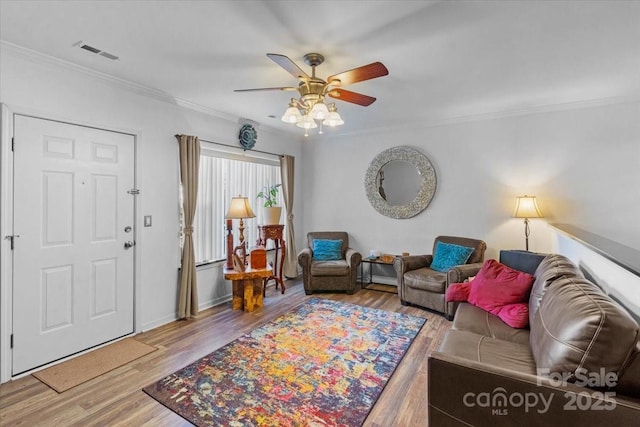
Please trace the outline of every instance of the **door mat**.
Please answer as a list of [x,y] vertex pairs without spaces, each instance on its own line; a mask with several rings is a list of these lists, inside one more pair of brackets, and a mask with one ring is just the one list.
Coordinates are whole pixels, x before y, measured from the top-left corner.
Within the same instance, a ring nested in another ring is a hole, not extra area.
[[114,343],[37,372],[32,375],[59,393],[63,392],[69,389],[106,373],[157,350],[157,348],[146,344],[132,338],[127,338]]
[[427,320],[423,318],[335,301],[314,298],[295,309],[260,327],[206,356],[143,389],[150,396],[197,426],[360,426],[363,422],[414,339]]

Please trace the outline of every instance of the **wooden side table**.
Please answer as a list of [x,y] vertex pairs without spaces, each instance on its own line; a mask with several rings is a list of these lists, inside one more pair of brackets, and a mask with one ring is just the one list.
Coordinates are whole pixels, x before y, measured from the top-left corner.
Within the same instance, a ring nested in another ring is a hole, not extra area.
[[263,293],[266,292],[266,285],[269,280],[274,279],[276,290],[279,283],[281,286],[281,293],[285,294],[285,285],[283,279],[283,266],[286,254],[286,246],[283,234],[284,225],[277,224],[275,225],[258,225],[258,237],[257,244],[261,246],[266,246],[267,240],[272,239],[275,244],[275,251],[273,267],[273,275],[265,279]]
[[273,270],[269,267],[262,269],[254,269],[248,268],[243,272],[236,271],[232,269],[224,269],[224,279],[232,281],[232,309],[244,309],[245,312],[251,312],[258,308],[263,307],[263,283],[266,278],[272,276]]

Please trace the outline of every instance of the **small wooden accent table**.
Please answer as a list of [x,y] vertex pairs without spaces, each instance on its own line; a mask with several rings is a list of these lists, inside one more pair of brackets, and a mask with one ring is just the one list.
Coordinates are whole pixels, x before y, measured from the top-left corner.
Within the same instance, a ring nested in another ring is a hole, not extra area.
[[263,282],[265,278],[272,276],[273,271],[268,265],[265,269],[251,269],[249,266],[244,272],[236,271],[232,269],[224,269],[224,279],[232,281],[232,309],[244,309],[245,312],[252,312],[256,308],[263,307]]
[[258,235],[257,244],[260,246],[266,246],[267,240],[272,239],[275,244],[275,251],[273,267],[273,275],[265,279],[263,292],[266,292],[266,285],[269,280],[274,279],[276,290],[279,283],[281,286],[281,293],[285,294],[285,285],[283,279],[283,266],[286,254],[286,246],[283,234],[284,225],[277,224],[275,225],[258,225]]

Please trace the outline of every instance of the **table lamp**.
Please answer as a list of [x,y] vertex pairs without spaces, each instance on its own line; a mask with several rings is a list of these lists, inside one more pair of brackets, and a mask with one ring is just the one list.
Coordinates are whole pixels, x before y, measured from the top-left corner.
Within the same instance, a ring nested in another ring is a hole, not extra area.
[[227,261],[226,268],[233,268],[232,255],[234,251],[233,246],[233,238],[231,233],[232,227],[232,219],[240,219],[239,228],[239,236],[240,246],[244,248],[244,224],[243,219],[248,218],[253,218],[256,216],[250,206],[247,197],[239,196],[232,198],[228,211],[225,217],[227,221]]
[[529,251],[528,244],[528,239],[530,234],[529,223],[529,218],[542,218],[543,215],[538,207],[535,196],[529,196],[525,195],[516,197],[516,202],[513,217],[520,218],[524,218],[525,228],[525,234],[526,250]]

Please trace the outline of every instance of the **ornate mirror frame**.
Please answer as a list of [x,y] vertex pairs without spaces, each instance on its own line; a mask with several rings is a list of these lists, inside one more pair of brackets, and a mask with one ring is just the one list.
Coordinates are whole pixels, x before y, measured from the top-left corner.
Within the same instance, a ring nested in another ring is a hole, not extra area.
[[[405,219],[415,216],[424,210],[430,203],[436,191],[437,182],[435,170],[430,161],[424,154],[408,146],[398,146],[386,150],[377,155],[371,162],[365,176],[365,187],[367,196],[372,206],[380,213],[388,217],[399,219]],[[382,197],[378,191],[377,183],[377,179],[379,172],[383,166],[390,162],[397,160],[402,160],[408,162],[416,167],[417,171],[423,178],[423,180],[420,191],[413,201],[406,205],[400,206],[391,206]]]

